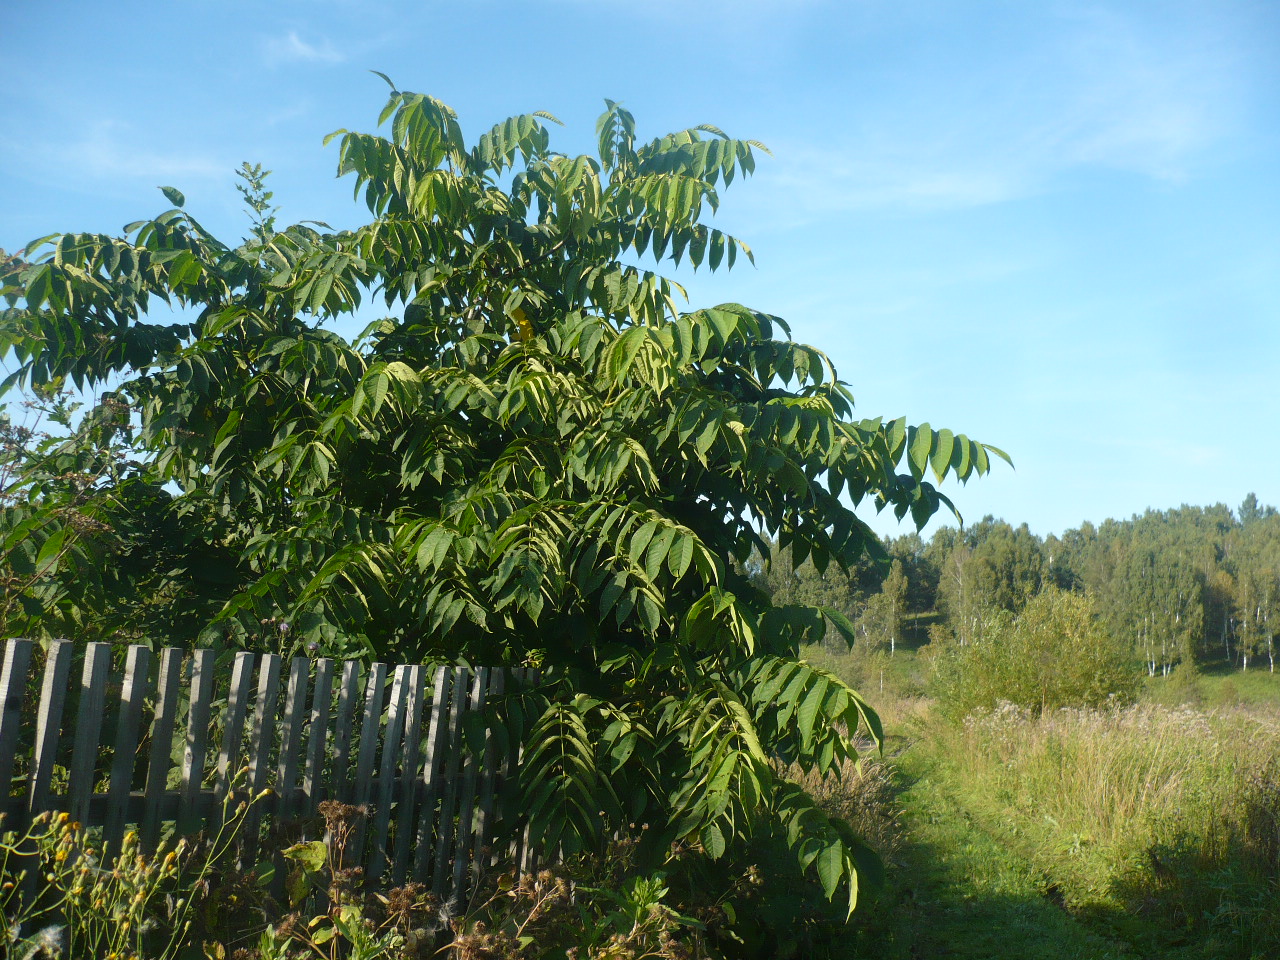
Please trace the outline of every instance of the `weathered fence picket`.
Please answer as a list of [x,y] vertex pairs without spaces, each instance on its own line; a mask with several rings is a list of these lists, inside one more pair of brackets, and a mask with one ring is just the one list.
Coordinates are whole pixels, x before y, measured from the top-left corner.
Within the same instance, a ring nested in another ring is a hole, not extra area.
[[302,789],[307,805],[303,815],[314,815],[316,806],[324,797],[324,792],[322,775],[327,738],[328,722],[332,704],[332,660],[326,658],[316,661],[314,689],[309,722],[308,742]]
[[92,643],[87,646],[82,676],[79,709],[74,734],[74,745],[70,768],[67,794],[69,814],[75,821],[88,822],[90,799],[94,791],[94,771],[98,756],[100,729],[106,704],[106,690],[111,653],[109,643]]
[[222,662],[212,650],[183,651],[94,643],[81,648],[56,640],[45,650],[28,640],[8,640],[0,664],[0,806],[9,827],[43,811],[64,811],[90,827],[101,827],[105,846],[117,850],[127,828],[136,828],[144,848],[153,849],[162,838],[218,827],[225,808],[271,788],[276,796],[250,807],[238,853],[242,864],[255,864],[266,817],[288,825],[292,836],[321,836],[317,805],[329,798],[367,808],[346,852],[348,865],[363,864],[369,880],[399,883],[411,878],[426,882],[441,896],[460,896],[495,859],[495,842],[525,865],[534,862],[521,823],[504,823],[500,795],[512,785],[519,757],[486,731],[481,738],[466,735],[467,717],[530,676],[529,672],[445,666],[369,664],[297,657],[286,667],[279,656],[236,652]]
[[29,640],[12,640],[7,643],[0,673],[0,783],[10,782],[17,747],[18,735],[28,669],[32,655],[33,645]]
[[442,741],[447,730],[446,710],[450,689],[451,674],[446,671],[438,671],[436,675],[425,748],[421,787],[422,798],[415,838],[414,874],[420,878],[426,877],[430,868],[432,850],[430,845],[434,811],[439,798],[443,750]]
[[453,840],[462,734],[462,725],[458,720],[466,704],[467,688],[469,671],[461,670],[453,677],[453,693],[451,699],[450,726],[447,732],[447,743],[443,778],[443,795],[436,836],[434,864],[430,874],[433,892],[439,897],[445,890],[445,876]]
[[49,649],[37,720],[37,733],[31,767],[28,776],[28,812],[32,815],[45,809],[53,772],[72,661],[73,648],[67,640],[54,641]]
[[211,714],[214,684],[215,656],[212,650],[197,650],[192,657],[190,694],[186,743],[181,774],[182,780],[178,822],[178,832],[183,833],[195,831],[198,822],[197,801],[200,795],[207,747],[210,737],[209,723]]
[[234,776],[234,770],[238,765],[247,706],[248,692],[251,685],[254,654],[247,652],[240,652],[235,655],[225,713],[223,742],[216,764],[215,805],[209,816],[209,825],[215,828],[221,825],[223,814],[228,804]]
[[168,776],[172,761],[173,734],[176,723],[182,660],[181,651],[175,648],[164,648],[161,653],[150,755],[145,790],[145,811],[140,833],[144,846],[154,848],[158,841],[161,823],[161,804],[167,790]]
[[113,760],[110,776],[104,831],[104,851],[118,852],[123,834],[132,784],[146,685],[149,673],[151,651],[145,647],[131,646],[128,650],[122,687]]

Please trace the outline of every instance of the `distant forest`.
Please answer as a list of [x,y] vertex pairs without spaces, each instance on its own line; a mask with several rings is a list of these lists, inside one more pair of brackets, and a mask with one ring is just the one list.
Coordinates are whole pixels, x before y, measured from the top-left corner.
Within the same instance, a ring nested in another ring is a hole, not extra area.
[[885,541],[886,554],[845,573],[833,566],[820,574],[810,560],[794,567],[784,551],[774,551],[771,564],[758,557],[754,572],[758,582],[773,594],[776,602],[818,603],[845,613],[863,644],[891,651],[899,644],[941,639],[962,644],[980,636],[995,617],[1017,616],[1032,597],[1051,589],[1086,594],[1113,639],[1128,648],[1150,676],[1171,673],[1178,664],[1214,661],[1243,669],[1273,669],[1276,641],[1280,628],[1280,514],[1250,494],[1235,511],[1222,504],[1148,512],[1123,520],[1108,520],[1042,538],[1029,530],[989,516],[964,528],[941,527],[928,541],[913,533]]

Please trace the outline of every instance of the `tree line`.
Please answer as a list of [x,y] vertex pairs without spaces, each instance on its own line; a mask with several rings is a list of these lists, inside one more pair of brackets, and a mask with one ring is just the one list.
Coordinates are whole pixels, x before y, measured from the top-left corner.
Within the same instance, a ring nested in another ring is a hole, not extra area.
[[991,630],[998,615],[1020,616],[1031,599],[1053,589],[1091,597],[1096,615],[1112,639],[1151,676],[1170,674],[1177,665],[1216,662],[1247,670],[1260,665],[1274,672],[1277,635],[1280,631],[1280,513],[1250,493],[1235,511],[1223,504],[1148,511],[1122,520],[1109,519],[1043,537],[990,515],[964,528],[942,527],[926,540],[914,532],[884,541],[882,551],[845,572],[829,568],[823,575],[810,562],[795,565],[775,546],[753,559],[753,574],[778,602],[803,602],[833,607],[846,613],[862,642],[892,653],[901,642],[945,638],[963,646]]

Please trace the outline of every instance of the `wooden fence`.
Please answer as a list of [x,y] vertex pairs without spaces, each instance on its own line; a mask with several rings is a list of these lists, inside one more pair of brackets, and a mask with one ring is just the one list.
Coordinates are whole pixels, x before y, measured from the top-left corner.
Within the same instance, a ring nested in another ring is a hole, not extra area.
[[[368,808],[363,828],[356,833],[346,863],[364,865],[368,881],[398,883],[410,878],[428,883],[437,895],[459,897],[497,854],[514,857],[523,868],[532,867],[533,855],[514,815],[500,802],[513,784],[515,760],[481,725],[466,721],[511,682],[530,679],[521,671],[339,662],[237,652],[219,662],[213,650],[162,649],[157,657],[146,647],[54,642],[48,646],[42,676],[33,660],[41,648],[27,640],[8,640],[0,672],[0,786],[0,807],[8,826],[45,810],[60,810],[86,825],[100,826],[105,846],[116,849],[127,827],[135,827],[144,846],[152,847],[170,831],[183,836],[218,824],[225,802],[273,788],[274,794],[251,807],[240,858],[251,857],[266,816],[278,829],[315,827],[318,803],[328,798]],[[501,850],[491,849],[498,836],[505,838]]]

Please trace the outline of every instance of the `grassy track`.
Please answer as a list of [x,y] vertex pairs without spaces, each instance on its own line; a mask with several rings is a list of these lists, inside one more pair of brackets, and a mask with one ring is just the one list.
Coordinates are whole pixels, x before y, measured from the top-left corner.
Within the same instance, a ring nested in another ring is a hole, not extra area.
[[853,956],[894,960],[937,957],[1002,958],[1033,960],[1121,960],[1140,956],[1127,946],[1099,935],[1062,908],[1047,880],[970,816],[945,790],[945,781],[932,770],[933,764],[920,751],[910,750],[899,759],[897,773],[904,788],[902,796],[907,837],[900,862],[892,868],[892,886],[869,912],[879,915],[861,935]]
[[847,958],[968,958],[1214,960],[1280,960],[1280,767],[1280,675],[1208,665],[1200,672],[1150,680],[1132,708],[1054,712],[1041,718],[1012,707],[977,716],[962,726],[946,722],[926,694],[927,663],[908,646],[895,657],[842,655],[811,647],[805,654],[867,691],[885,721],[903,839],[889,866],[890,888],[863,910]]

